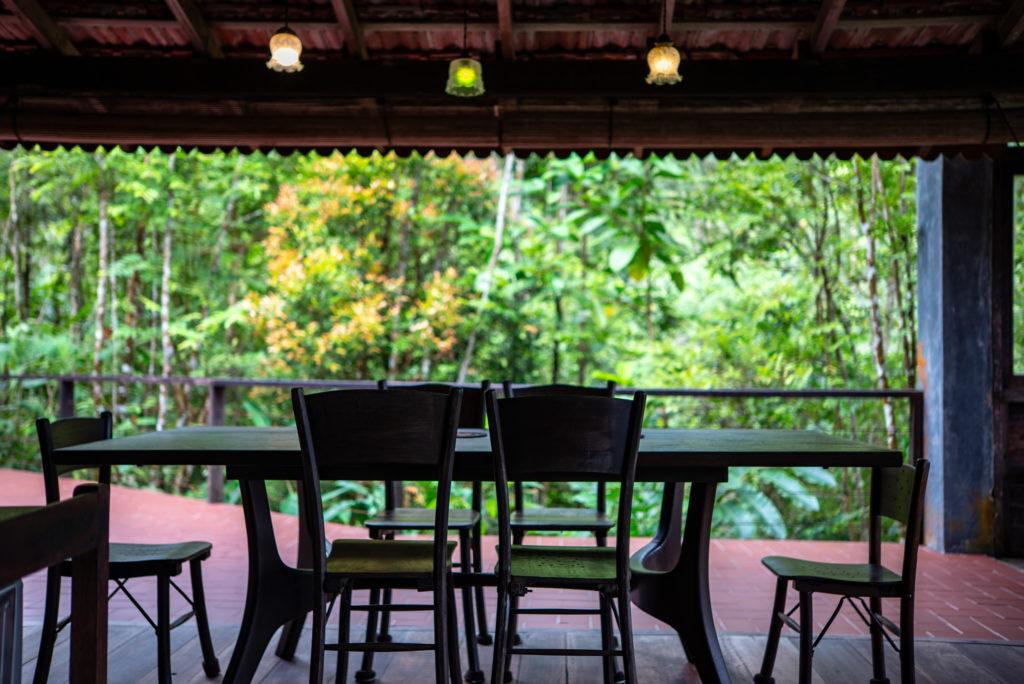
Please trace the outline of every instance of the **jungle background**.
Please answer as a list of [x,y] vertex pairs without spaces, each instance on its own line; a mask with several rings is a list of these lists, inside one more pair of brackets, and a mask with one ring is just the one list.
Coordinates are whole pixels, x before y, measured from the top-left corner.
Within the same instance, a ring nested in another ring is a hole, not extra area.
[[[10,378],[33,374],[435,381],[600,384],[613,379],[623,387],[700,388],[914,388],[917,382],[915,161],[867,159],[565,158],[303,155],[138,151],[24,150],[0,151],[0,176],[9,181],[0,212],[0,466],[38,469],[34,418],[56,415],[56,381]],[[858,469],[765,469],[734,469],[718,493],[714,533],[719,536],[860,539],[868,474]],[[907,447],[907,403],[840,399],[722,399],[661,397],[650,400],[646,422],[669,427],[783,427],[816,429],[903,449]],[[95,383],[76,394],[77,414],[113,409],[116,435],[206,422],[206,387],[125,381]],[[227,424],[292,425],[286,389],[240,388],[229,396]],[[122,467],[114,474],[118,483],[204,496],[204,469]],[[338,482],[328,487],[328,518],[355,524],[384,504],[378,483]],[[587,505],[594,493],[591,484],[534,485],[535,503]],[[658,514],[660,487],[651,484],[636,490],[634,534],[651,534]],[[406,502],[429,505],[435,493],[429,483],[407,483]],[[294,512],[294,487],[278,483],[275,506]],[[452,498],[468,506],[469,486],[459,483]]]

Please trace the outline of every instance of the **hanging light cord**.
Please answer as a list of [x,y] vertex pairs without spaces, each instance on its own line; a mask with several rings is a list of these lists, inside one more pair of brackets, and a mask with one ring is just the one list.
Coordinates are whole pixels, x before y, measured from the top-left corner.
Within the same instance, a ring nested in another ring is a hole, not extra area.
[[463,6],[464,12],[464,21],[463,44],[463,57],[468,53],[468,0],[464,0]]
[[663,0],[662,7],[662,29],[661,34],[663,37],[667,36],[667,0]]

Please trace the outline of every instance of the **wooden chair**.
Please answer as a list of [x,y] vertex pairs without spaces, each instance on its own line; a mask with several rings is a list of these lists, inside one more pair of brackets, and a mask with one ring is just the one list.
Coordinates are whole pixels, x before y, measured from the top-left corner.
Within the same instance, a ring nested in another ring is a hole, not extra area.
[[[917,556],[929,462],[919,458],[914,464],[893,468],[874,468],[872,474],[869,527],[868,564],[827,563],[780,556],[764,557],[761,562],[777,577],[775,599],[761,671],[753,679],[760,684],[771,684],[776,653],[783,622],[800,634],[799,683],[810,684],[812,677],[812,653],[846,601],[870,627],[872,645],[873,683],[887,682],[884,659],[883,636],[900,655],[902,683],[911,684],[915,681],[914,651],[914,599]],[[906,524],[901,575],[881,565],[881,526],[883,517]],[[841,596],[838,605],[816,639],[813,633],[812,595],[816,592]],[[899,626],[882,614],[882,598],[898,598],[900,603]],[[785,613],[787,586],[791,580],[799,596],[798,604]],[[799,607],[799,622],[790,617]],[[899,638],[899,647],[894,643],[890,633]]]
[[[313,548],[313,625],[310,682],[319,682],[323,679],[327,598],[334,595],[339,606],[339,642],[328,647],[338,651],[337,682],[346,680],[349,652],[434,650],[435,682],[459,684],[461,678],[450,561],[457,543],[447,541],[450,492],[457,425],[462,391],[457,387],[446,393],[357,390],[336,390],[306,396],[301,388],[292,389],[292,400],[302,453],[305,515]],[[395,471],[414,480],[435,480],[438,486],[432,541],[335,540],[327,550],[319,479],[383,479]],[[349,642],[351,610],[379,610],[379,605],[351,605],[353,590],[408,589],[433,592],[431,604],[390,605],[390,610],[431,610],[434,614],[434,643],[381,643],[372,638],[362,645]]]
[[[486,396],[495,472],[499,529],[499,559],[497,567],[498,605],[491,682],[501,682],[510,678],[509,661],[512,654],[603,656],[604,684],[615,681],[615,655],[623,658],[625,682],[636,682],[631,623],[629,552],[631,503],[646,394],[638,391],[632,400],[568,394],[497,399],[491,390]],[[508,493],[509,480],[559,480],[620,481],[615,548],[588,546],[525,546],[514,544]],[[601,614],[601,649],[577,649],[516,648],[513,643],[515,619],[521,614]],[[530,587],[541,587],[598,591],[601,605],[599,609],[519,609],[518,598],[526,594]],[[615,646],[611,617],[616,602],[621,649]]]
[[[431,509],[398,507],[402,489],[402,481],[387,481],[385,485],[385,510],[364,522],[373,539],[393,539],[397,532],[412,530],[422,532],[433,530],[434,515]],[[448,527],[459,534],[459,561],[453,565],[459,567],[461,572],[482,573],[481,546],[482,484],[475,480],[472,484],[471,509],[450,509]],[[486,612],[482,585],[472,589],[467,586],[462,588],[463,613],[468,665],[465,681],[475,683],[484,682],[476,644],[490,645],[491,639],[487,629]],[[491,383],[485,380],[479,388],[463,388],[458,428],[481,429],[485,427],[484,395]],[[453,386],[439,383],[398,386],[392,389],[448,394]],[[366,652],[357,677],[357,681],[368,681],[375,678],[372,666],[372,652]],[[381,629],[376,637],[378,641],[389,641],[389,611],[385,608],[380,615]],[[371,611],[367,620],[367,639],[376,628],[377,613]],[[385,588],[382,603],[385,607],[391,603],[391,592]],[[376,592],[371,592],[370,604],[377,603],[381,600]],[[378,389],[385,390],[389,389],[387,380],[379,380]]]
[[[165,684],[171,683],[171,658],[170,631],[195,616],[202,651],[204,672],[210,679],[219,675],[220,668],[211,640],[202,581],[201,562],[211,555],[211,544],[202,540],[167,544],[137,544],[109,543],[109,577],[117,586],[108,598],[122,591],[140,611],[157,633],[158,682]],[[58,476],[96,465],[58,466],[52,461],[55,449],[112,438],[112,415],[104,410],[98,418],[69,418],[53,421],[43,418],[36,421],[42,461],[46,501],[51,504],[60,500]],[[34,682],[40,684],[47,681],[56,635],[70,622],[70,616],[58,621],[61,577],[71,577],[73,564],[69,560],[48,569],[43,623]],[[126,581],[143,577],[155,577],[157,581],[157,618],[155,622],[128,590]],[[172,622],[170,618],[170,590],[172,586],[191,606],[191,610]],[[189,596],[171,579],[181,574],[184,563],[189,565],[193,595]],[[110,485],[111,466],[98,466],[98,483]]]
[[[518,480],[513,483],[514,505],[511,521],[514,544],[522,544],[525,534],[531,531],[553,532],[580,531],[593,533],[597,546],[606,546],[608,534],[616,523],[606,516],[606,487],[604,482],[596,482],[596,504],[594,508],[526,507],[522,482]],[[503,384],[504,397],[559,396],[590,396],[613,397],[615,393],[616,383],[609,380],[605,388],[557,384],[515,387],[507,379]]]

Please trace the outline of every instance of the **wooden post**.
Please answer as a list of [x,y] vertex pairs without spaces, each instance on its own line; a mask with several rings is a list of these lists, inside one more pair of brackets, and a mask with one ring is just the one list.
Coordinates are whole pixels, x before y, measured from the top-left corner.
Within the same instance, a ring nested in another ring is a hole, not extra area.
[[[211,381],[209,388],[209,404],[208,425],[213,426],[223,426],[225,419],[225,406],[226,386],[215,381]],[[209,465],[207,469],[207,502],[212,503],[221,503],[224,499],[224,486],[225,478],[224,467],[220,465]]]
[[64,419],[75,415],[74,394],[74,389],[75,381],[70,377],[62,377],[59,382],[58,403],[58,417]]

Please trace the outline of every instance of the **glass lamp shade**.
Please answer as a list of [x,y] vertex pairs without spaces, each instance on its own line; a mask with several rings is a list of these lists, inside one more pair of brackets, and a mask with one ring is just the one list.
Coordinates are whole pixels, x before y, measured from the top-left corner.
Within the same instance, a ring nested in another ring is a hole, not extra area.
[[463,97],[472,97],[482,95],[485,91],[482,76],[482,68],[480,62],[468,57],[460,57],[450,63],[448,79],[445,92],[452,95]]
[[303,70],[303,65],[299,60],[302,50],[302,44],[297,35],[286,26],[281,28],[271,37],[270,42],[271,59],[266,62],[266,66],[273,70],[281,72],[295,72]]
[[666,36],[662,36],[647,54],[647,60],[650,70],[646,78],[647,84],[662,85],[669,85],[679,83],[682,79],[678,72],[678,68],[680,61],[680,54],[673,44]]

